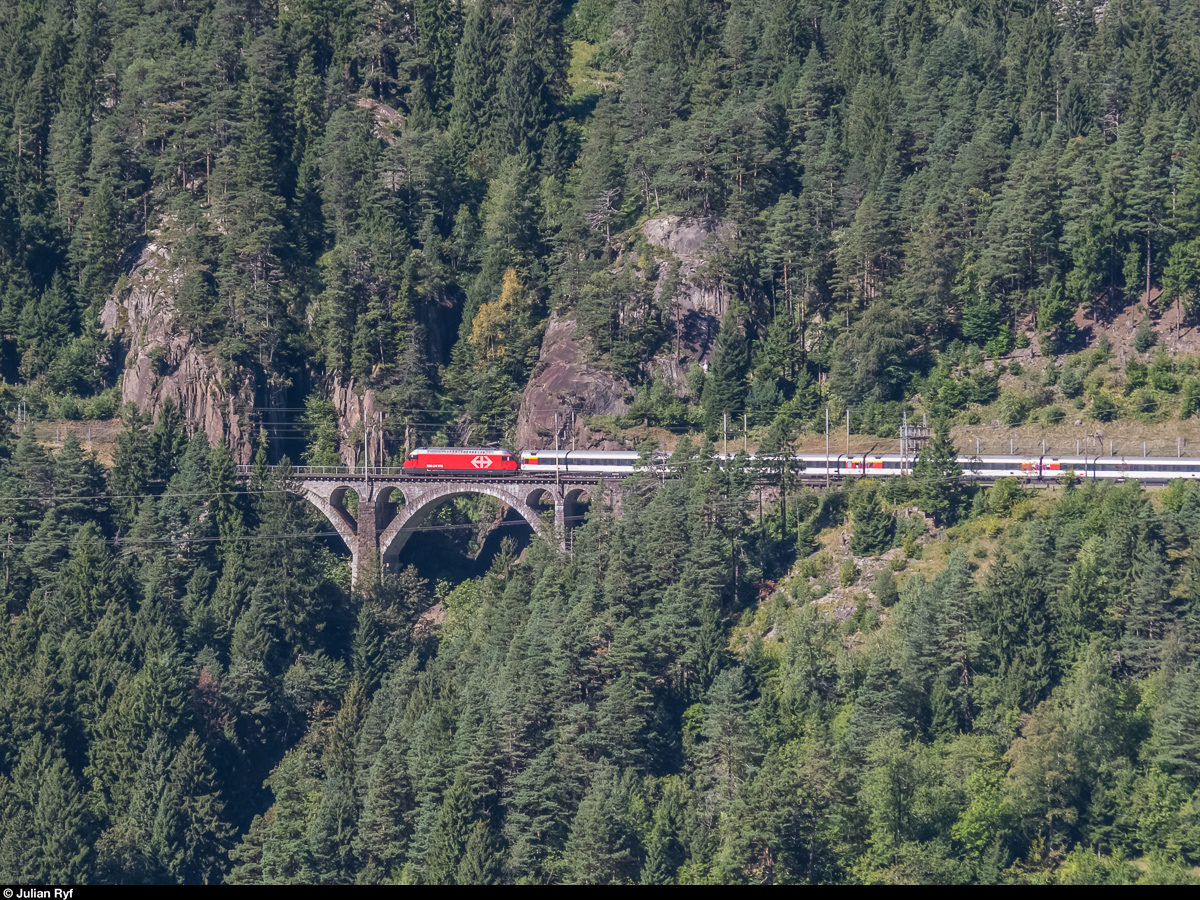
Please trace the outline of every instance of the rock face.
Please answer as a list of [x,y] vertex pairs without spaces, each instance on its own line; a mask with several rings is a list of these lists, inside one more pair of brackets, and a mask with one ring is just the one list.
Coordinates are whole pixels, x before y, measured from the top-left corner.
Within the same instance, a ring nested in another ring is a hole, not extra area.
[[140,411],[156,413],[165,398],[171,397],[190,426],[205,431],[212,446],[227,438],[236,462],[250,462],[252,430],[243,411],[254,408],[255,384],[245,373],[234,379],[224,373],[215,357],[198,346],[190,334],[177,326],[175,312],[181,275],[170,263],[170,249],[153,236],[144,246],[116,292],[108,300],[101,315],[101,328],[119,344],[118,359],[123,352],[126,364],[121,381],[123,402],[133,402]]
[[[667,315],[673,337],[653,363],[655,374],[682,392],[691,364],[708,365],[728,299],[720,279],[707,277],[703,266],[725,234],[727,228],[718,221],[665,216],[647,221],[641,228],[659,263],[654,295],[657,302],[673,277],[678,278]],[[548,325],[537,364],[524,393],[515,438],[516,449],[545,449],[554,447],[554,416],[558,413],[560,447],[572,447],[572,418],[574,414],[574,446],[579,449],[625,449],[620,445],[592,432],[581,419],[587,416],[625,414],[634,389],[622,379],[588,364],[576,339],[574,319],[553,317]]]
[[627,397],[633,389],[621,379],[587,364],[575,335],[575,321],[552,316],[545,333],[538,362],[524,393],[515,436],[516,449],[547,449],[555,447],[555,414],[558,414],[560,448],[572,447],[572,414],[574,414],[574,446],[579,449],[624,449],[620,444],[599,438],[588,429],[582,417],[596,415],[621,415],[628,411]]
[[340,454],[344,465],[353,466],[361,464],[364,451],[363,435],[365,431],[369,452],[369,461],[372,466],[382,465],[387,452],[380,423],[384,421],[385,416],[373,389],[359,389],[352,378],[345,382],[335,375],[330,379],[327,394],[337,413],[340,442]]
[[654,298],[659,300],[669,278],[672,264],[678,265],[678,286],[672,299],[669,320],[674,326],[674,338],[667,351],[655,360],[656,374],[679,387],[692,363],[701,364],[706,368],[711,359],[720,324],[729,301],[721,279],[707,276],[703,267],[729,230],[720,220],[664,216],[647,221],[640,230],[657,252],[659,275]]

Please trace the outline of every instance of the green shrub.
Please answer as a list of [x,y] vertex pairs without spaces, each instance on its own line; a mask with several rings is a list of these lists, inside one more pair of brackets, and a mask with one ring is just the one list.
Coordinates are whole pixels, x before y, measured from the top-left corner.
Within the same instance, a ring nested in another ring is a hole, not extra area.
[[1200,377],[1191,377],[1184,383],[1182,393],[1182,405],[1180,419],[1186,419],[1200,412]]
[[887,608],[893,606],[899,598],[896,581],[890,568],[884,568],[879,570],[874,583],[874,592],[877,600],[882,607]]
[[1125,390],[1127,394],[1132,392],[1145,385],[1148,379],[1148,368],[1136,359],[1128,359],[1125,370],[1126,380]]
[[842,630],[844,634],[849,635],[857,631],[868,632],[873,630],[878,626],[879,616],[875,608],[870,604],[869,599],[864,593],[855,597],[857,604],[855,613],[843,623]]
[[1080,370],[1073,366],[1069,366],[1063,371],[1059,380],[1058,386],[1066,398],[1071,399],[1079,397],[1083,390],[1083,376]]
[[999,516],[1006,516],[1025,496],[1018,480],[1014,477],[1006,477],[1000,479],[986,491],[986,504],[988,511]]
[[1147,387],[1143,387],[1134,392],[1128,399],[1126,406],[1128,413],[1142,421],[1149,422],[1157,421],[1161,416],[1165,406],[1157,395]]
[[1005,389],[1001,393],[998,403],[999,416],[1004,423],[1010,426],[1015,426],[1024,424],[1035,405],[1033,398],[1021,391],[1012,389]]
[[86,415],[93,419],[110,419],[116,417],[118,413],[119,399],[115,388],[111,388],[96,395],[88,405]]
[[1098,391],[1093,398],[1092,414],[1095,419],[1102,422],[1107,422],[1111,421],[1117,417],[1119,413],[1119,409],[1114,399],[1106,391]]
[[1066,414],[1059,406],[1048,406],[1042,412],[1042,419],[1045,424],[1049,426],[1061,424],[1065,420]]
[[1165,352],[1159,351],[1149,371],[1149,378],[1151,386],[1157,391],[1168,393],[1173,393],[1177,391],[1179,386],[1179,380],[1173,372],[1171,360]]
[[1139,325],[1135,333],[1134,342],[1135,349],[1140,353],[1144,353],[1153,347],[1157,341],[1157,337],[1150,324],[1149,320],[1143,320]]
[[987,341],[984,349],[987,355],[993,359],[998,360],[1012,351],[1015,342],[1011,327],[1005,324],[1000,327],[995,335]]
[[57,413],[59,418],[70,420],[76,420],[82,418],[82,410],[78,398],[69,394],[60,398],[57,403]]

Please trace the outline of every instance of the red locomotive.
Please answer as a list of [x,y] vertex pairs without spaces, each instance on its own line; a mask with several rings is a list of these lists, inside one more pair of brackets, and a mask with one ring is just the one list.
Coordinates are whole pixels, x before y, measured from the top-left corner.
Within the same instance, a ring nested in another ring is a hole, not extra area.
[[506,450],[493,448],[417,448],[410,453],[404,462],[403,468],[408,471],[428,471],[434,473],[451,472],[455,473],[488,474],[513,473],[519,471],[519,465],[513,454]]

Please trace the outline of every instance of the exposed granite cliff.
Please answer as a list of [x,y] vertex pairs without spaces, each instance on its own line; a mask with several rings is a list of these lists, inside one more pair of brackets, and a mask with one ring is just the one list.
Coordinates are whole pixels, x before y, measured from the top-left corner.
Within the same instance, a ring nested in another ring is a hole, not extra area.
[[[584,420],[587,416],[625,414],[634,389],[623,379],[589,363],[576,337],[573,318],[552,316],[545,333],[538,361],[523,395],[514,442],[518,449],[542,449],[554,446],[554,414],[558,414],[560,445],[580,449],[624,449],[619,445],[591,431]],[[673,337],[652,364],[656,374],[682,392],[688,370],[693,363],[707,366],[728,300],[721,280],[708,277],[703,267],[724,235],[724,225],[718,220],[665,216],[646,221],[641,230],[658,261],[654,297],[660,299],[670,280],[677,279],[666,315]]]
[[622,379],[588,364],[575,336],[575,320],[552,316],[545,333],[538,362],[526,387],[519,413],[515,439],[516,449],[546,449],[555,446],[555,415],[558,415],[560,448],[623,449],[620,445],[593,435],[583,418],[594,415],[620,415],[628,410],[627,397],[632,396],[632,388]]
[[672,264],[678,265],[678,283],[668,315],[676,338],[654,362],[656,374],[679,386],[692,363],[698,363],[706,367],[711,359],[721,320],[727,307],[728,299],[722,280],[707,275],[704,267],[726,235],[726,226],[719,219],[698,219],[664,215],[643,223],[641,231],[655,251],[659,271],[655,292],[656,301],[665,288]]
[[[336,410],[340,443],[340,454],[344,465],[352,466],[361,464],[364,451],[364,431],[370,446],[370,461],[373,466],[382,464],[388,450],[395,447],[385,446],[382,431],[377,427],[383,420],[383,410],[373,389],[360,389],[352,378],[344,382],[336,375],[330,378],[325,393]],[[396,444],[394,439],[389,444]]]
[[172,398],[191,427],[204,430],[213,446],[226,439],[237,462],[250,461],[252,430],[245,412],[254,407],[255,383],[248,373],[225,373],[215,356],[201,347],[176,321],[176,298],[183,274],[171,264],[170,248],[152,235],[106,304],[101,316],[101,328],[118,343],[117,359],[124,358],[124,370],[121,381],[122,401],[156,414],[166,396]]

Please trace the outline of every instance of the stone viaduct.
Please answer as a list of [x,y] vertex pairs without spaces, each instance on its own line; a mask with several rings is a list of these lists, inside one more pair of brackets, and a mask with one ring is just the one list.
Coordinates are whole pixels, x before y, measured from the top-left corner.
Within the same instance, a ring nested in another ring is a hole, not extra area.
[[[394,566],[402,548],[438,506],[456,496],[475,494],[489,495],[519,514],[539,536],[565,550],[569,547],[570,529],[582,523],[584,507],[600,479],[571,476],[569,480],[522,476],[474,480],[451,476],[416,476],[401,474],[403,469],[392,468],[353,472],[341,467],[294,467],[288,489],[303,496],[318,509],[333,526],[352,554],[352,574],[356,579],[360,562],[376,552],[384,566]],[[346,495],[353,490],[358,502],[353,516],[346,505]],[[239,466],[239,475],[249,476],[250,466]],[[553,505],[553,520],[549,519],[551,501]]]

